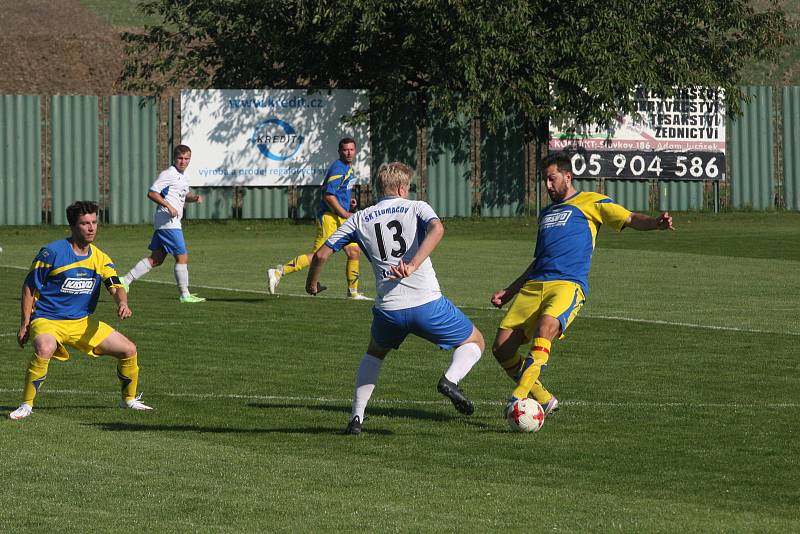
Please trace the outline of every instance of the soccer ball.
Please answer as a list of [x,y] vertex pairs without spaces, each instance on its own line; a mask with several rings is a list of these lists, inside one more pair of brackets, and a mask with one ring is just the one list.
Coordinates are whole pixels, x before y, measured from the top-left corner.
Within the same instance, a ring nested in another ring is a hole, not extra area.
[[544,421],[545,415],[544,411],[541,405],[533,399],[529,398],[525,398],[515,401],[506,407],[506,419],[511,429],[520,432],[537,432],[542,426]]

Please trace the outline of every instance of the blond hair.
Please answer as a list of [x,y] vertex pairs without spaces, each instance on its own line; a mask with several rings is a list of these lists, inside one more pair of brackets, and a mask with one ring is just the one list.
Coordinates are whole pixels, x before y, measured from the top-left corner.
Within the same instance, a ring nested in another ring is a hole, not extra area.
[[410,188],[415,170],[404,163],[399,162],[383,163],[380,167],[379,166],[376,184],[381,196],[398,191],[400,187]]

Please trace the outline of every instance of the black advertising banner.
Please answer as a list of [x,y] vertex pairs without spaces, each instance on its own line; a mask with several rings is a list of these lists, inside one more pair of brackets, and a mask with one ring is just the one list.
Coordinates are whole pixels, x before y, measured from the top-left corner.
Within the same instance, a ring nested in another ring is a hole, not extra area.
[[599,178],[678,180],[693,180],[710,181],[725,180],[726,161],[724,152],[690,151],[684,152],[624,151],[602,150],[586,150],[578,148],[572,158],[573,174],[577,179]]

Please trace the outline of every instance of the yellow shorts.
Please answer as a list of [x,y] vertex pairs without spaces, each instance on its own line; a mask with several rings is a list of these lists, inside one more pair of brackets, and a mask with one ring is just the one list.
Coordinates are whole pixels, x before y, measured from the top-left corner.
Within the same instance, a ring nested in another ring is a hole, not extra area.
[[[314,244],[314,251],[318,250],[327,240],[347,219],[338,216],[330,212],[325,212],[322,217],[315,220],[317,231]],[[359,245],[352,243],[345,247],[356,247]]]
[[54,320],[43,318],[34,319],[30,326],[29,338],[34,340],[37,335],[47,334],[52,335],[57,340],[58,345],[53,357],[59,360],[66,361],[70,356],[64,345],[69,345],[78,349],[93,357],[101,356],[96,349],[114,330],[111,326],[92,317],[88,316],[82,319],[72,320]]
[[526,342],[530,341],[534,333],[534,329],[537,321],[541,315],[549,315],[559,320],[562,332],[561,337],[578,313],[585,301],[585,297],[580,285],[567,281],[528,281],[524,285],[512,303],[508,311],[501,322],[499,328],[511,330],[523,330]]

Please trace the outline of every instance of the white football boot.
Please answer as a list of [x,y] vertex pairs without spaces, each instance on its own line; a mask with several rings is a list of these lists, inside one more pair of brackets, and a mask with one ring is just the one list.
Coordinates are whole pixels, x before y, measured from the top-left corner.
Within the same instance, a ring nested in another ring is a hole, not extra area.
[[13,420],[19,420],[29,416],[32,412],[32,407],[24,402],[21,406],[9,414],[9,418]]
[[140,400],[142,395],[141,393],[131,400],[120,400],[119,407],[124,409],[143,410],[152,410],[153,408],[144,404]]

